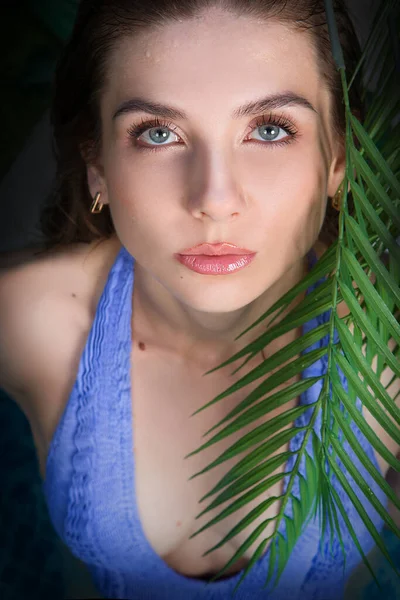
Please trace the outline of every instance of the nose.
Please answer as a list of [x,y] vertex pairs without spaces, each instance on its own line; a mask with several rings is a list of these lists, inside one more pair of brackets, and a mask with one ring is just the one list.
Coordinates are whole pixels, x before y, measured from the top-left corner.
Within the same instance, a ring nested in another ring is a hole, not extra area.
[[237,179],[234,175],[235,170],[234,165],[227,160],[222,159],[221,155],[214,155],[207,161],[202,161],[197,159],[194,170],[195,175],[192,180],[188,205],[190,211],[194,218],[203,219],[207,217],[213,221],[227,221],[236,218],[246,210],[247,204],[244,193]]

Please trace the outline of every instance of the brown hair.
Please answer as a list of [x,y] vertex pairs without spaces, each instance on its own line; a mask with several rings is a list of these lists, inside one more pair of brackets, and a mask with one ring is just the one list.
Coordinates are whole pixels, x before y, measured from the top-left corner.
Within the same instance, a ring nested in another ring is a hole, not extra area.
[[[73,243],[107,239],[115,232],[108,205],[104,206],[102,213],[92,214],[90,210],[92,200],[87,183],[86,164],[80,151],[84,152],[86,161],[95,163],[101,143],[100,99],[107,71],[107,62],[111,52],[122,36],[130,36],[154,27],[161,27],[171,21],[193,18],[201,11],[210,7],[222,8],[236,15],[260,19],[275,18],[280,22],[308,33],[316,51],[321,74],[333,96],[331,120],[334,131],[345,139],[345,116],[340,75],[333,60],[323,0],[173,0],[80,0],[72,34],[58,62],[53,87],[51,122],[53,130],[53,150],[56,161],[56,175],[52,191],[40,213],[40,228],[44,236],[45,251]],[[352,75],[360,55],[360,48],[343,0],[334,0],[334,10],[347,71]],[[328,201],[325,219],[319,238],[329,246],[337,237],[338,213]],[[362,120],[363,114],[359,76],[350,89],[350,102],[353,110]],[[352,202],[349,197],[349,210],[353,212]]]

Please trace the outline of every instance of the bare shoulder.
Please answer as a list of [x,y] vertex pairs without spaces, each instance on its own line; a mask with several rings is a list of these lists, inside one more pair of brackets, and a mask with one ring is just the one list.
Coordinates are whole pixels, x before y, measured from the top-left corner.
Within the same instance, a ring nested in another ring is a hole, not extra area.
[[76,376],[80,356],[94,317],[96,307],[110,267],[118,249],[118,243],[115,238],[101,243],[97,241],[89,244],[76,244],[53,251],[45,251],[37,245],[14,253],[0,254],[0,386],[19,404],[31,423],[41,422],[45,419],[56,422],[63,410]]

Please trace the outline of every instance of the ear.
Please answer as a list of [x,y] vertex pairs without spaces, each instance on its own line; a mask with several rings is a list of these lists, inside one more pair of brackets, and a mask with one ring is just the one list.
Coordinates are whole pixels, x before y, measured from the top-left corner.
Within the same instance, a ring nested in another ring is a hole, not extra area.
[[87,176],[87,181],[90,194],[93,200],[97,192],[101,192],[101,204],[109,204],[108,198],[106,182],[103,174],[103,170],[100,166],[93,164],[87,164],[86,168]]
[[346,150],[344,140],[336,141],[335,151],[331,163],[328,177],[327,186],[327,193],[328,197],[334,197],[337,191],[345,176],[346,164]]
[[104,169],[99,159],[94,158],[95,153],[91,144],[82,144],[79,149],[82,159],[86,166],[86,170],[87,182],[90,195],[94,199],[96,193],[101,192],[101,201],[104,205],[109,203],[108,199],[107,188],[104,175]]

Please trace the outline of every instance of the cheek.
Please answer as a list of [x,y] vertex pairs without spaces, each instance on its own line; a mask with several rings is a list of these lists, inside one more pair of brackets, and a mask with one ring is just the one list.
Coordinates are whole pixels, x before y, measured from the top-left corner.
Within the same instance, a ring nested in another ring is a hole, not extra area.
[[188,174],[188,166],[181,153],[165,150],[167,149],[142,154],[138,151],[123,149],[123,151],[116,153],[109,165],[109,172],[107,180],[111,182],[112,188],[118,192],[118,199],[129,201],[130,196],[151,198],[153,203],[161,202],[162,197],[168,196],[174,191],[176,197],[176,190],[183,188],[185,178]]
[[309,191],[309,195],[304,197],[309,199],[304,204],[301,212],[298,216],[297,221],[292,221],[292,237],[296,254],[304,256],[313,245],[318,238],[324,219],[326,207],[326,201],[325,186],[320,184],[315,187],[313,191]]
[[274,165],[275,169],[270,169],[271,163],[263,176],[263,186],[258,185],[254,193],[258,197],[258,201],[262,215],[261,219],[265,224],[265,233],[271,241],[274,247],[285,246],[290,254],[294,256],[304,256],[317,239],[324,220],[326,205],[326,170],[320,157],[305,153],[297,153],[295,160],[284,160]]
[[315,152],[315,148],[302,148],[298,147],[287,150],[273,150],[263,158],[258,156],[253,162],[248,161],[242,173],[243,189],[251,191],[250,196],[262,209],[264,216],[277,222],[287,223],[300,220],[306,222],[312,214],[316,219],[316,213],[321,215],[326,184],[326,171],[320,156]]
[[135,223],[139,221],[145,221],[160,210],[162,206],[166,204],[164,195],[167,188],[159,169],[155,167],[154,162],[152,167],[148,167],[131,153],[126,151],[122,154],[116,154],[108,165],[106,177],[110,202],[110,209],[115,218]]
[[294,179],[292,184],[293,194],[293,200],[292,209],[298,217],[304,219],[305,223],[309,223],[308,227],[311,227],[315,220],[318,224],[322,217],[322,213],[326,204],[326,174],[322,166],[315,162],[312,167],[298,173],[298,177]]
[[171,207],[179,211],[179,199],[176,193],[176,189],[182,189],[182,184],[178,185],[171,169],[167,171],[162,168],[155,167],[155,162],[146,166],[143,161],[137,160],[135,165],[133,157],[121,157],[109,164],[106,177],[110,202],[110,210],[116,231],[121,240],[133,255],[141,256],[141,252],[147,252],[151,257],[154,253],[154,245],[166,244],[173,248],[177,245],[173,237],[176,233],[176,213]]

